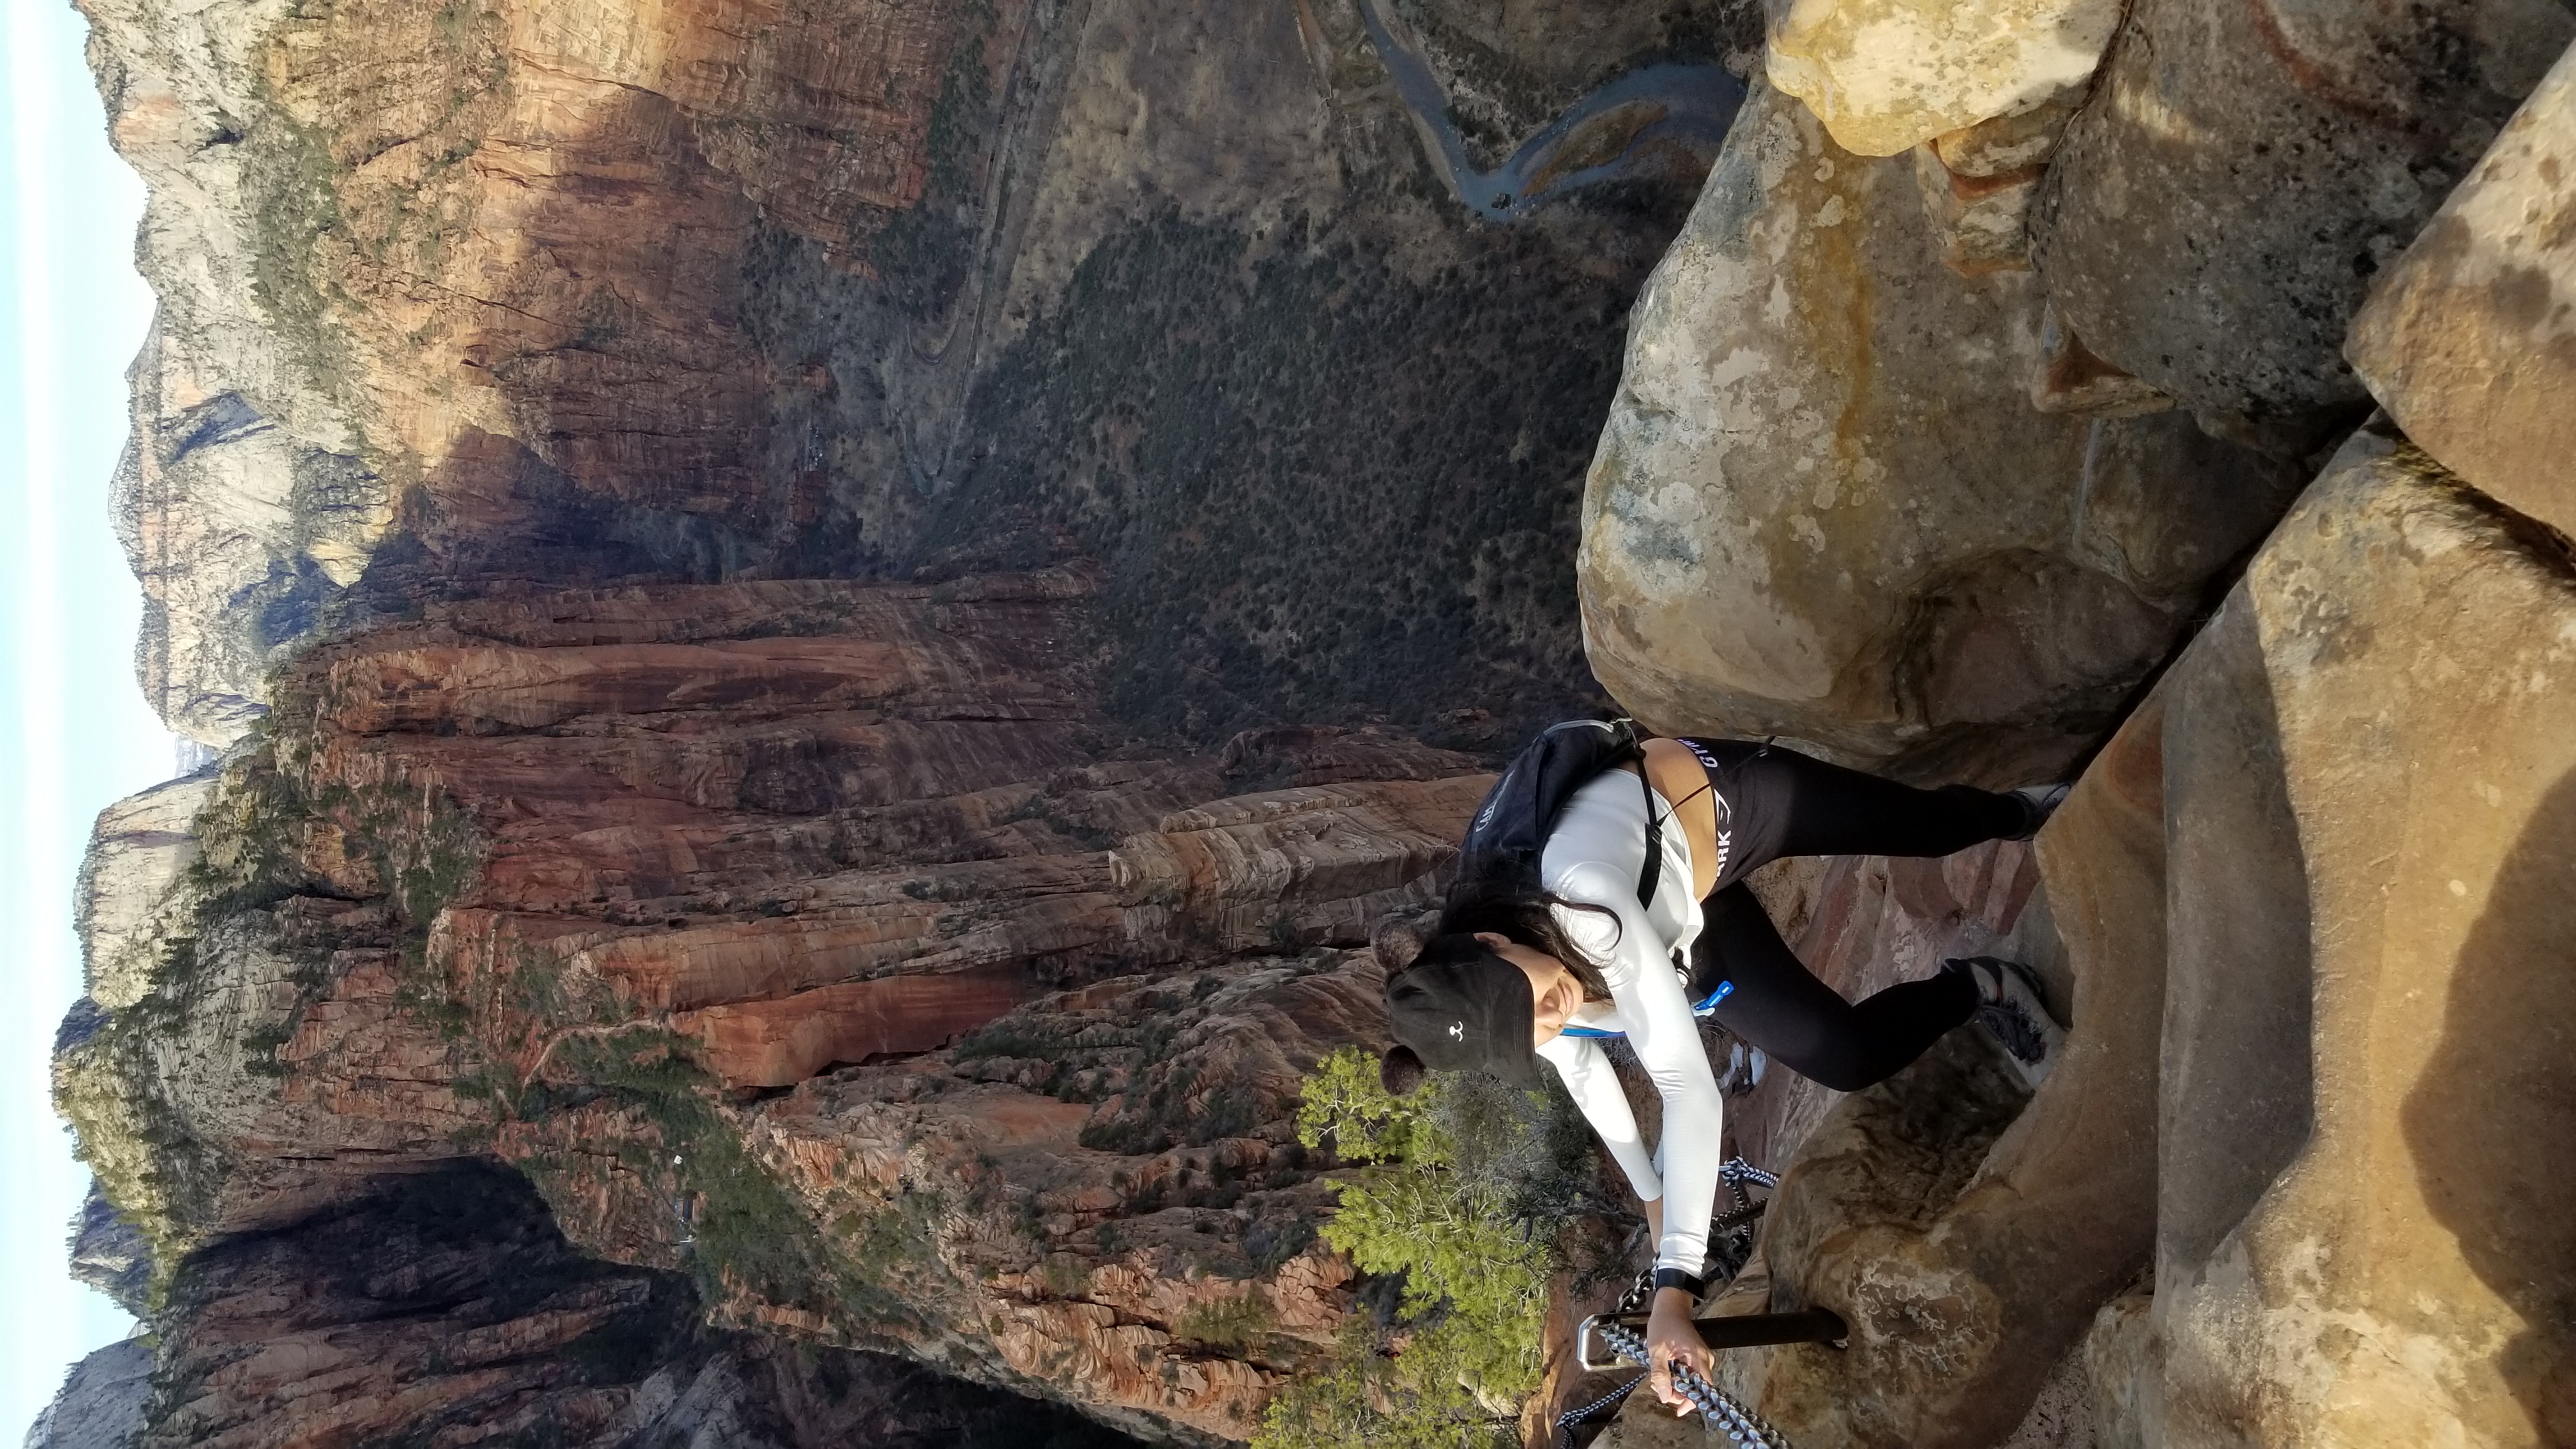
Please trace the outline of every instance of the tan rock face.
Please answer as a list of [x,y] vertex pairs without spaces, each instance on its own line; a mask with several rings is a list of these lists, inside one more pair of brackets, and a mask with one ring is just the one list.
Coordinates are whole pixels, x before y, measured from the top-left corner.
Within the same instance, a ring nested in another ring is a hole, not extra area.
[[[2372,274],[2403,249],[2576,31],[2576,22],[2552,0],[2463,0],[2431,5],[2312,6],[2262,2],[2240,16],[2180,0],[2139,0],[2090,100],[2067,133],[2031,222],[2035,257],[2053,303],[2092,352],[2221,427],[2358,404],[2364,393],[2340,351]],[[2283,445],[2301,451],[2323,440],[2301,432]]]
[[1979,0],[1965,4],[1922,3],[1918,0],[1796,0],[1774,10],[1764,67],[1773,86],[1806,102],[1842,149],[1864,156],[1893,156],[1934,137],[2045,106],[2088,81],[2122,17],[2115,0]]
[[936,976],[904,976],[834,984],[775,1000],[756,1000],[673,1014],[674,1029],[699,1043],[699,1056],[730,1084],[759,1087],[789,1086],[819,1074],[835,1063],[864,1062],[874,1057],[910,1055],[941,1048],[1005,1012],[1032,993],[1023,972],[970,969]]
[[2561,1213],[2567,1090],[2551,945],[2568,928],[2560,881],[2576,858],[2563,826],[2574,736],[2551,714],[2570,645],[2576,574],[2562,548],[2385,432],[2364,432],[2309,489],[2207,628],[2093,764],[2038,843],[2047,911],[2074,987],[2066,1055],[2026,1107],[1982,1097],[1961,1061],[1941,1055],[1838,1105],[1800,1148],[1762,1238],[1769,1304],[1826,1303],[1855,1325],[1845,1354],[1794,1347],[1727,1355],[1728,1380],[1803,1445],[1991,1445],[2011,1434],[2054,1364],[2090,1386],[2098,1444],[2554,1443],[2566,1438],[2570,1356],[2558,1335],[2576,1271]]
[[2576,51],[2563,56],[2408,250],[2382,275],[2354,324],[2345,350],[2365,385],[2411,438],[2487,495],[2563,531],[2576,530],[2576,420],[2561,403],[2576,386],[2576,190]]
[[[93,7],[121,145],[154,189],[143,260],[165,294],[162,324],[136,371],[139,431],[128,489],[140,566],[166,632],[152,681],[171,713],[217,742],[236,736],[256,708],[271,653],[358,580],[395,518],[401,488],[421,482],[433,546],[542,526],[544,483],[641,511],[739,529],[770,510],[756,470],[772,378],[740,323],[739,253],[759,218],[838,247],[860,249],[922,194],[930,114],[954,50],[983,43],[944,9],[678,6],[639,16],[616,8],[345,6],[308,16],[265,5],[216,14],[114,0]],[[1016,7],[986,27],[1007,36],[1026,24]]]
[[2205,579],[2259,536],[2287,495],[2287,480],[2173,417],[2093,420],[2034,413],[2023,393],[2042,309],[2027,277],[1961,278],[1937,266],[1908,162],[1859,159],[1835,146],[1792,99],[1765,90],[1749,101],[1692,219],[1638,304],[1625,375],[1588,479],[1580,571],[1588,649],[1596,674],[1626,708],[1664,732],[1791,736],[1877,769],[2015,783],[2060,770],[2172,640]]
[[[2384,445],[2349,449],[2288,518],[2227,607],[2248,616],[2240,656],[2268,685],[2293,836],[2276,830],[2256,839],[2297,859],[2269,871],[2280,885],[2253,900],[2273,919],[2296,920],[2301,882],[2311,923],[2307,1045],[2314,1078],[2267,1088],[2276,1101],[2312,1093],[2314,1130],[2292,1152],[2275,1118],[2220,1119],[2204,1129],[2242,1160],[2287,1159],[2235,1217],[2214,1213],[2160,1250],[2156,1311],[2164,1356],[2164,1443],[2320,1444],[2381,1437],[2520,1445],[2562,1442],[2576,1426],[2569,1306],[2576,1296],[2576,1239],[2547,1203],[2563,1197],[2570,1146],[2564,973],[2550,967],[2571,924],[2563,882],[2576,861],[2568,783],[2576,758],[2564,704],[2576,594],[2566,555],[2526,534],[2410,449],[2377,458]],[[2245,943],[2210,941],[2202,971],[2233,970]],[[2274,1036],[2297,1043],[2295,1002]]]

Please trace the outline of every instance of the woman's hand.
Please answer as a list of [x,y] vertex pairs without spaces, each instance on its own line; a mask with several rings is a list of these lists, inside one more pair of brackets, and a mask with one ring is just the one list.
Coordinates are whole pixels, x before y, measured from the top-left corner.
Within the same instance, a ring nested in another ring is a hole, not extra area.
[[1705,1379],[1713,1374],[1714,1354],[1699,1335],[1691,1320],[1693,1298],[1680,1288],[1662,1288],[1655,1292],[1645,1336],[1650,1368],[1649,1385],[1659,1401],[1685,1415],[1694,1407],[1674,1386],[1671,1368],[1677,1359]]

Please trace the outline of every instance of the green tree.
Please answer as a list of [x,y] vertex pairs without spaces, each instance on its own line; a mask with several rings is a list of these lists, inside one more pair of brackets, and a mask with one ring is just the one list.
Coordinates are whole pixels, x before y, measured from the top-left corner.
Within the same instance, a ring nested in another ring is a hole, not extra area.
[[1516,1441],[1514,1410],[1538,1386],[1554,1217],[1543,1205],[1569,1196],[1549,1175],[1567,1170],[1562,1120],[1570,1106],[1542,1093],[1509,1091],[1482,1078],[1437,1075],[1409,1098],[1393,1098],[1379,1085],[1374,1057],[1349,1046],[1328,1055],[1306,1079],[1298,1126],[1301,1142],[1370,1167],[1336,1184],[1337,1210],[1320,1234],[1367,1273],[1403,1277],[1397,1320],[1384,1328],[1360,1318],[1346,1331],[1331,1369],[1295,1380],[1269,1405],[1255,1449],[1316,1449],[1362,1442],[1402,1449],[1477,1449]]

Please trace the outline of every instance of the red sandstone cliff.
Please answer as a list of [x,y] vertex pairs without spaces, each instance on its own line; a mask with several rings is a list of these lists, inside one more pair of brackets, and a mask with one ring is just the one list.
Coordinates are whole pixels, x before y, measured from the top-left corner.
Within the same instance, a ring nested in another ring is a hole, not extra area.
[[[1300,1073],[1334,1043],[1376,1036],[1376,974],[1356,946],[1386,910],[1420,904],[1486,781],[1467,760],[1392,735],[1313,729],[1246,735],[1217,755],[1125,745],[1089,704],[1088,577],[1059,573],[888,587],[814,581],[533,593],[446,607],[315,650],[283,678],[266,742],[227,765],[157,939],[185,940],[142,995],[68,1048],[62,1069],[72,1109],[128,1210],[153,1211],[166,1254],[225,1231],[295,1222],[394,1172],[487,1153],[526,1170],[576,1243],[613,1261],[692,1271],[722,1320],[835,1345],[893,1348],[1156,1437],[1245,1438],[1274,1383],[1328,1346],[1351,1305],[1351,1270],[1313,1238],[1329,1197],[1289,1128]],[[185,1121],[186,1153],[153,1145],[156,1113]]]

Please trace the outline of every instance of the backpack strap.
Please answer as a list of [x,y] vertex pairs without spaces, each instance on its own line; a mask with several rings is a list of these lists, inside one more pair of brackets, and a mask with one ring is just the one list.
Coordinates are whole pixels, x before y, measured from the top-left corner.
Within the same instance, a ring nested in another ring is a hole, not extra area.
[[1646,819],[1645,834],[1646,851],[1637,891],[1641,911],[1650,908],[1659,884],[1663,860],[1661,826],[1652,785],[1646,774],[1642,746],[1636,752],[1639,767],[1638,773],[1644,797]]
[[[1661,837],[1663,817],[1657,810],[1653,785],[1647,774],[1642,743],[1634,741],[1633,732],[1630,737],[1632,757],[1637,763],[1646,812],[1645,840],[1646,850],[1637,892],[1641,910],[1650,908],[1659,884],[1663,860]],[[1671,813],[1678,814],[1681,805],[1714,788],[1714,780],[1709,780],[1672,807]]]

